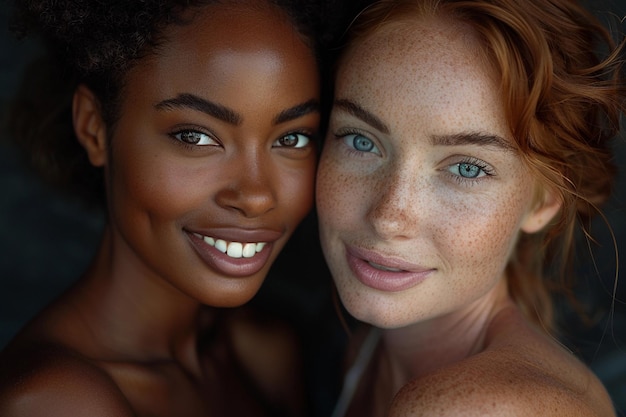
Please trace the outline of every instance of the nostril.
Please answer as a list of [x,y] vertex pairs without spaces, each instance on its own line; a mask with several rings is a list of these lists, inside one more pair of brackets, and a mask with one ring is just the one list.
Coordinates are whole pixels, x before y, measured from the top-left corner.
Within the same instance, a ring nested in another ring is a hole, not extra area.
[[275,208],[276,203],[276,199],[273,193],[269,187],[261,186],[257,184],[256,186],[242,187],[242,186],[225,189],[217,193],[216,197],[216,201],[219,206],[228,210],[234,210],[239,212],[246,217],[256,217],[264,214]]

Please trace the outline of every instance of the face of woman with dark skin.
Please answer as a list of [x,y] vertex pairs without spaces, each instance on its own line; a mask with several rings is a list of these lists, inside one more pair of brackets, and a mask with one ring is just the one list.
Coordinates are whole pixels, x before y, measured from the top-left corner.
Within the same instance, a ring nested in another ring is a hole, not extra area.
[[[313,138],[317,133],[319,118],[319,83],[315,56],[288,20],[271,6],[249,7],[223,4],[192,11],[190,24],[167,28],[163,43],[154,54],[141,59],[126,77],[119,120],[110,138],[111,146],[107,150],[105,128],[96,129],[92,140],[81,139],[93,163],[105,169],[107,193],[116,272],[154,276],[159,283],[177,290],[205,304],[217,306],[236,306],[248,301],[259,289],[273,261],[296,227],[311,208],[316,157]],[[89,94],[83,90],[74,102],[84,103]]]
[[356,43],[343,58],[336,79],[335,103],[318,171],[317,200],[323,249],[343,303],[355,317],[380,327],[395,328],[448,315],[470,316],[492,300],[520,231],[534,232],[546,224],[558,206],[537,206],[534,197],[536,184],[517,152],[505,119],[504,107],[498,94],[497,78],[478,52],[478,42],[471,31],[456,23],[433,19],[383,29]]

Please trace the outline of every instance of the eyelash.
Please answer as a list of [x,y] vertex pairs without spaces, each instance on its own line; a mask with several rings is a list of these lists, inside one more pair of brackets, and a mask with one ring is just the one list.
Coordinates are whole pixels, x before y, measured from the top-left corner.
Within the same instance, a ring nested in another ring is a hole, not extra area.
[[278,142],[282,139],[291,136],[301,136],[307,138],[307,143],[301,146],[276,146],[277,148],[290,149],[296,149],[294,150],[303,149],[312,146],[316,140],[315,134],[310,132],[302,131],[291,131],[286,133],[279,136],[273,143]]
[[[207,132],[203,129],[198,127],[182,127],[172,131],[168,134],[176,144],[186,149],[193,151],[197,151],[203,148],[208,148],[221,146],[220,141],[212,134]],[[304,136],[308,141],[305,145],[299,146],[275,146],[278,148],[290,150],[301,150],[313,146],[315,139],[315,135],[309,132],[299,131],[293,131],[281,135],[275,142],[279,141],[284,138],[291,135],[298,136]],[[189,143],[182,140],[177,137],[176,136],[185,133],[196,133],[208,136],[211,140],[216,142],[216,144],[211,144],[199,145],[196,143]]]
[[[494,168],[484,161],[473,157],[462,157],[462,159],[455,163],[447,165],[445,168],[445,173],[452,177],[453,180],[462,185],[476,185],[478,181],[484,180],[484,177],[492,177],[496,174]],[[471,165],[477,167],[484,175],[477,177],[464,177],[461,175],[450,172],[451,168],[456,166],[460,169],[459,165]],[[367,134],[365,134],[357,129],[350,128],[348,129],[340,130],[336,133],[333,134],[336,140],[345,141],[346,137],[353,135],[362,136],[373,143],[374,147],[378,148],[373,140],[369,138]],[[374,152],[368,152],[360,151],[351,146],[346,144],[346,151],[351,155],[362,158],[367,157],[371,154],[378,155]]]
[[183,126],[176,129],[167,134],[169,135],[177,145],[181,146],[186,149],[194,151],[205,147],[209,147],[220,146],[218,145],[200,145],[193,143],[189,143],[182,140],[175,136],[185,133],[196,133],[208,136],[212,140],[220,144],[219,140],[212,134],[208,132],[204,129],[196,126]]
[[[466,157],[459,161],[459,162],[446,166],[446,171],[452,178],[454,180],[460,184],[465,185],[473,185],[480,181],[485,177],[493,177],[495,174],[495,170],[490,165],[483,161],[479,159],[472,157]],[[471,165],[475,166],[481,170],[485,175],[482,177],[476,177],[472,178],[454,174],[448,171],[451,167],[456,166],[462,165],[464,164]]]
[[[347,136],[354,135],[362,136],[372,142],[375,147],[379,149],[373,140],[369,138],[367,134],[356,129],[344,129],[346,130],[341,130],[333,134],[336,140],[344,140]],[[347,152],[351,155],[359,157],[366,157],[370,155],[378,155],[374,152],[369,152],[359,151],[350,146],[346,144]]]

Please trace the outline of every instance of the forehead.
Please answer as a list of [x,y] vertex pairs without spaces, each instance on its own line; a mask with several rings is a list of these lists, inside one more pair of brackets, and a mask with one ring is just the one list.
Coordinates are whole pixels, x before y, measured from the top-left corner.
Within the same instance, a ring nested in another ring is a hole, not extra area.
[[237,52],[253,54],[261,51],[266,54],[272,50],[277,54],[293,54],[295,59],[310,59],[313,52],[307,45],[303,37],[281,9],[267,2],[229,2],[213,4],[199,8],[190,8],[184,15],[184,22],[180,24],[171,24],[164,32],[164,40],[158,49],[157,56],[185,56],[187,60],[199,53],[204,60],[207,52]]
[[421,18],[406,17],[405,20],[386,22],[352,44],[342,60],[344,69],[346,61],[356,59],[369,59],[368,65],[378,65],[388,63],[404,64],[405,68],[389,66],[385,69],[395,75],[443,67],[447,69],[446,74],[461,71],[481,76],[486,73],[492,73],[484,54],[478,36],[471,27],[463,23],[451,19],[435,17]]
[[503,103],[499,94],[497,78],[480,47],[480,41],[470,28],[460,23],[435,18],[387,24],[354,44],[341,61],[337,77],[337,98],[355,99],[364,106],[382,113],[382,117],[393,120],[395,116],[405,120],[417,114],[423,115],[426,120],[439,121],[452,129],[483,131],[492,130],[503,136],[508,136]]
[[[173,23],[164,30],[162,39],[155,51],[139,61],[127,76],[127,97],[131,91],[156,101],[190,91],[231,106],[240,102],[239,98],[247,94],[268,95],[268,105],[284,106],[283,101],[297,101],[317,97],[319,84],[315,54],[284,12],[276,6],[263,2],[224,2],[187,10],[182,17],[183,23]],[[256,86],[269,86],[274,93],[258,90]]]

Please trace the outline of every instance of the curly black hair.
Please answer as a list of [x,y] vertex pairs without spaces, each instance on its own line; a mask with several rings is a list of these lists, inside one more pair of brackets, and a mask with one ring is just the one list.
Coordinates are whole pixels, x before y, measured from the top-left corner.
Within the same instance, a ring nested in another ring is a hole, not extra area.
[[[71,117],[71,102],[73,91],[80,82],[87,85],[99,99],[104,120],[111,132],[119,116],[119,103],[126,73],[138,60],[154,51],[162,40],[164,29],[172,24],[185,24],[182,13],[190,8],[201,7],[225,0],[134,0],[130,1],[110,0],[17,0],[15,6],[10,29],[19,37],[36,36],[41,39],[48,53],[25,74],[24,82],[14,102],[8,122],[9,133],[26,157],[30,165],[51,183],[79,196],[89,204],[104,205],[102,172],[90,165],[84,151],[77,142],[73,133]],[[320,44],[331,38],[330,16],[336,16],[330,0],[266,0],[282,9],[320,61]]]

